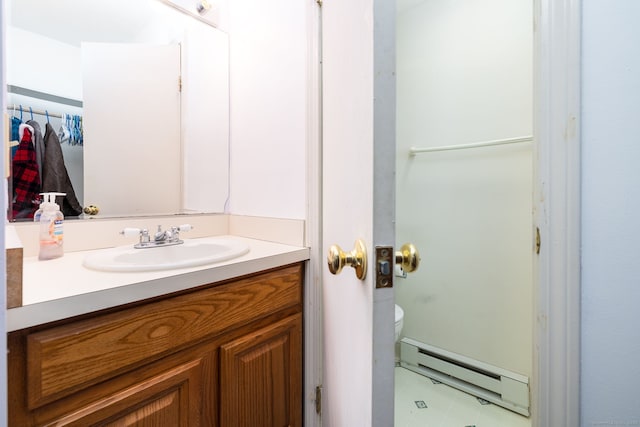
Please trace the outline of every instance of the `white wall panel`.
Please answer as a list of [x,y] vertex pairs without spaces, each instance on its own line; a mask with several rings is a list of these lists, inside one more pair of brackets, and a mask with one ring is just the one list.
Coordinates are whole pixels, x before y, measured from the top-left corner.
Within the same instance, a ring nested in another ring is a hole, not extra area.
[[229,1],[228,28],[230,36],[231,156],[230,178],[231,186],[231,197],[228,211],[233,214],[301,219],[306,217],[306,160],[307,106],[307,50],[306,5],[298,0],[267,2],[260,0]]
[[637,140],[640,130],[638,97],[640,93],[640,49],[637,43],[640,3],[634,0],[583,1],[583,52],[582,201],[582,307],[581,425],[632,425],[640,423],[640,395],[635,381],[640,377],[640,367],[637,356],[640,352],[640,330],[637,323],[640,294],[640,248],[638,244],[640,201],[640,145]]

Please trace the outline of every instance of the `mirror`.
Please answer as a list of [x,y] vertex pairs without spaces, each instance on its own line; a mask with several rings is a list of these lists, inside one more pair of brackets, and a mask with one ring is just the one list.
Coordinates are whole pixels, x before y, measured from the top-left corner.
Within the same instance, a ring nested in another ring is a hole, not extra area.
[[[49,164],[48,157],[38,163],[43,179],[41,191],[53,191],[48,177],[66,172],[81,208],[91,205],[98,206],[100,217],[222,212],[228,195],[229,110],[228,35],[163,0],[88,0],[80,2],[72,0],[13,0],[8,3],[8,24],[6,33],[7,103],[12,120],[26,122],[32,119],[39,124],[44,136],[48,127],[59,139],[65,170]],[[9,209],[10,220],[32,220],[32,215],[14,214],[20,209]],[[23,135],[19,133],[11,138],[13,157]],[[18,177],[9,177],[10,189]],[[68,207],[68,195],[62,210]]]

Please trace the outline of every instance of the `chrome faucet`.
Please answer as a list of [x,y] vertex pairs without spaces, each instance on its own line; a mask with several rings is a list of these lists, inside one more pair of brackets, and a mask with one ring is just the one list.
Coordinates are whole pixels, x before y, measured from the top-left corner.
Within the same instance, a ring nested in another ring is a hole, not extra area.
[[158,225],[158,229],[154,236],[154,241],[157,242],[168,242],[170,241],[172,237],[172,233],[169,231],[162,231],[161,225]]
[[184,241],[180,239],[180,231],[190,231],[193,227],[187,223],[179,226],[173,226],[168,230],[163,231],[161,225],[158,225],[157,231],[152,238],[148,230],[149,229],[130,228],[126,228],[119,233],[125,236],[139,236],[140,238],[139,242],[133,246],[138,249],[177,245],[184,243]]

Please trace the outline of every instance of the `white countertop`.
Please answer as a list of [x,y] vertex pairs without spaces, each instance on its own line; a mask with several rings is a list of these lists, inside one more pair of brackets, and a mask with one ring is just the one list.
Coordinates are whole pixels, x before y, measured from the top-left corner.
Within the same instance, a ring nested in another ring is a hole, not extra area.
[[235,259],[202,266],[150,272],[104,272],[91,270],[81,266],[85,256],[96,251],[83,251],[66,253],[62,258],[40,262],[36,257],[25,258],[23,265],[23,306],[7,310],[7,332],[13,331],[70,317],[179,291],[309,259],[309,248],[233,236],[219,236],[246,242],[250,247],[250,252]]

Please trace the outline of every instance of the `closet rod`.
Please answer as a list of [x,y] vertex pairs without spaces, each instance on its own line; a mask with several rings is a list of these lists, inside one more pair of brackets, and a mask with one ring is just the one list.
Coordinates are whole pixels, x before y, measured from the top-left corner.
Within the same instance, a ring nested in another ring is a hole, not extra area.
[[457,150],[462,149],[476,148],[512,144],[528,142],[533,142],[533,136],[524,136],[520,137],[496,140],[475,143],[446,146],[433,147],[423,148],[411,147],[409,151],[409,156],[415,156],[416,154],[423,153],[441,151]]
[[12,85],[7,85],[8,92],[16,94],[44,100],[57,103],[62,104],[68,105],[76,107],[83,107],[83,102],[80,100],[73,99],[55,95],[30,89],[18,86]]
[[[23,116],[27,116],[32,113],[37,115],[46,116],[47,112],[41,110],[25,108],[23,106],[22,113],[23,111]],[[48,112],[49,117],[59,118],[62,119],[62,114],[58,114],[50,112]],[[10,107],[8,105],[7,110],[10,112],[18,112],[19,110],[18,108]]]

